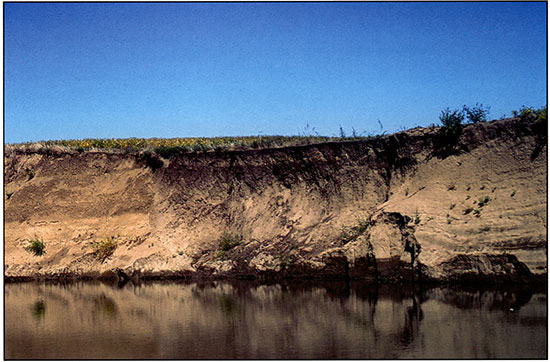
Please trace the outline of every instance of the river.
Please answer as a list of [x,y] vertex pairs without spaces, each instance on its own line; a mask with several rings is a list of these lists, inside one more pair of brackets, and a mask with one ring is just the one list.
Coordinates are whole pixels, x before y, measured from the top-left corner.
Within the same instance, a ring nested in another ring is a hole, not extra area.
[[5,359],[363,359],[368,358],[383,359],[538,358],[547,358],[547,295],[545,290],[520,289],[434,288],[420,290],[407,287],[338,282],[314,283],[262,284],[248,281],[223,282],[204,281],[200,282],[146,282],[121,285],[98,282],[54,283],[9,283],[5,285]]

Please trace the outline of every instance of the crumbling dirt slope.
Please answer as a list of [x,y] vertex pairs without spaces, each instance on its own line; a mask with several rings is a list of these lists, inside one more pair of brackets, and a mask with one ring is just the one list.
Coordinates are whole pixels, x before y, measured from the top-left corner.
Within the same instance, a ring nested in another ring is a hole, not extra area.
[[[481,275],[546,274],[547,191],[546,140],[532,130],[530,124],[515,119],[466,126],[458,144],[442,152],[439,146],[441,130],[437,128],[415,129],[370,140],[348,141],[273,149],[212,151],[196,153],[175,153],[170,156],[116,151],[78,151],[40,146],[5,146],[4,171],[5,206],[4,213],[5,277],[23,277],[97,276],[119,270],[132,277],[185,276],[199,273],[208,275],[334,277],[373,277],[402,278],[410,269],[411,256],[423,275],[437,279]],[[46,254],[38,257],[24,249],[35,236],[46,243]],[[102,255],[93,244],[114,236],[116,247],[112,255]],[[224,250],[219,246],[222,235],[230,235],[239,244]]]

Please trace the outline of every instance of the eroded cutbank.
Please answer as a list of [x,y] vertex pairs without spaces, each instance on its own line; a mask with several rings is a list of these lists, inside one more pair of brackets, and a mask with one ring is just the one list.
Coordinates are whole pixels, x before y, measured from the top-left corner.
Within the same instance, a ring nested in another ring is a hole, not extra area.
[[[5,280],[48,278],[91,278],[115,276],[119,278],[216,277],[266,278],[341,278],[403,281],[412,277],[443,281],[485,280],[528,281],[546,277],[547,141],[529,122],[517,118],[467,125],[457,143],[446,144],[440,128],[419,128],[368,140],[318,143],[309,145],[250,150],[186,151],[177,149],[162,153],[80,150],[40,146],[6,146],[4,162],[5,210]],[[43,256],[28,249],[31,240],[40,240],[45,247]]]

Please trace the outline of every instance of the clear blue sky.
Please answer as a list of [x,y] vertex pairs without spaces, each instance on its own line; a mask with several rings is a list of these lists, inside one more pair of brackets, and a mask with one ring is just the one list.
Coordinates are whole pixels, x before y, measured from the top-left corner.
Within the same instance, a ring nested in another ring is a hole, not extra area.
[[4,130],[6,143],[52,139],[151,137],[175,137],[272,134],[289,135],[301,133],[308,124],[322,135],[337,135],[340,124],[346,132],[380,132],[379,119],[386,132],[437,122],[441,109],[479,102],[491,107],[490,118],[495,119],[521,106],[545,106],[547,81],[546,2],[533,3],[151,3],[91,3],[4,3]]

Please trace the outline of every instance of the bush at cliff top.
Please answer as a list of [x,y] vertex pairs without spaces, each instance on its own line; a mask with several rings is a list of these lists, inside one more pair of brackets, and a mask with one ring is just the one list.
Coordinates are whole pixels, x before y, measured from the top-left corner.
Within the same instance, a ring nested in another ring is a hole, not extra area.
[[535,133],[543,137],[546,137],[547,133],[547,108],[546,106],[536,111],[537,119],[534,121],[533,126]]
[[464,114],[462,111],[456,110],[451,111],[448,107],[442,111],[440,117],[440,121],[442,125],[447,131],[449,135],[459,135],[462,131],[462,122],[464,119]]
[[539,108],[531,107],[527,107],[523,105],[519,110],[512,111],[512,115],[515,117],[519,117],[522,121],[531,120],[541,122],[545,121],[547,116],[547,108],[546,106]]
[[448,107],[441,112],[439,119],[443,127],[441,129],[438,133],[437,137],[434,141],[434,153],[440,157],[445,157],[457,151],[456,148],[463,129],[462,122],[464,118],[464,111],[456,110],[451,111]]
[[481,104],[475,103],[477,104],[473,107],[468,107],[465,105],[463,106],[463,110],[467,117],[470,122],[473,123],[483,122],[487,121],[487,117],[489,113],[490,107],[485,107]]

